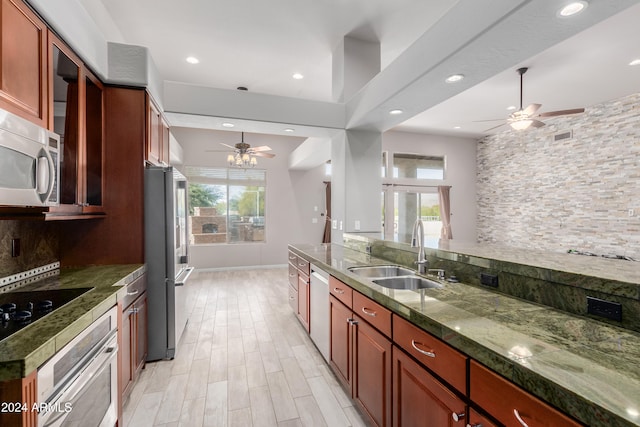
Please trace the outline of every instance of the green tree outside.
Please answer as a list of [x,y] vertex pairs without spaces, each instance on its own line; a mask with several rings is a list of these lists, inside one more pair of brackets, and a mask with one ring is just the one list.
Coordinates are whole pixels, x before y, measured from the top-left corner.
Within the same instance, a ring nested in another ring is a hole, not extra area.
[[223,192],[218,186],[201,184],[191,182],[193,183],[189,183],[189,211],[190,215],[194,215],[194,207],[215,207],[224,196]]

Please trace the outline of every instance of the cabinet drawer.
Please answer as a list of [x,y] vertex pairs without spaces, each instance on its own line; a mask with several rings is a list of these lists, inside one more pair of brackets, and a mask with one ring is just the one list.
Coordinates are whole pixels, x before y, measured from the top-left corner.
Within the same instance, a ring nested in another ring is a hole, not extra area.
[[290,285],[288,287],[289,293],[288,291],[289,303],[290,305],[296,314],[298,313],[298,299],[297,282],[295,287]]
[[293,265],[289,263],[288,274],[288,278],[290,286],[297,288],[298,276],[298,272],[297,268]]
[[526,425],[530,427],[555,426],[580,426],[580,424],[572,420],[547,404],[476,362],[471,360],[470,367],[470,398],[498,421],[506,425]]
[[353,292],[353,312],[369,323],[389,338],[391,335],[391,311],[358,292]]
[[352,288],[330,275],[329,284],[330,293],[333,295],[344,304],[351,309],[353,301],[353,292]]
[[122,307],[125,308],[129,307],[130,305],[146,291],[147,285],[146,277],[146,273],[145,273],[126,286],[126,293],[122,300]]
[[311,275],[310,274],[310,262],[298,256],[297,260],[297,267],[299,271],[307,276]]
[[394,315],[393,318],[393,339],[395,343],[451,385],[461,393],[466,394],[466,367],[467,357],[456,350],[450,347],[437,338],[413,325],[404,319]]
[[288,255],[288,261],[290,265],[292,265],[297,268],[298,256],[291,252],[289,252]]

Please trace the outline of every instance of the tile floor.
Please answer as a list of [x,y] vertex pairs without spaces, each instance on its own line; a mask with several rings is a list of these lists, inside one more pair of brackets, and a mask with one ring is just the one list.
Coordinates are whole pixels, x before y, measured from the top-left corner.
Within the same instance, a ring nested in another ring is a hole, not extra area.
[[365,426],[363,421],[288,305],[287,268],[193,273],[189,284],[194,290],[195,299],[193,311],[174,360],[148,363],[124,407],[124,427],[161,426],[215,427],[232,426]]

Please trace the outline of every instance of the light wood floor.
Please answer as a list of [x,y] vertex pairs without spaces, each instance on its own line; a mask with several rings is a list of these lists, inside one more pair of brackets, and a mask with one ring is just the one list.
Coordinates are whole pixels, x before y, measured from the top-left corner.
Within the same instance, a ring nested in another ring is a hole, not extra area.
[[243,426],[364,426],[363,421],[288,305],[287,268],[268,269],[194,273],[189,283],[195,291],[196,299],[193,311],[174,360],[148,363],[124,407],[124,427],[157,426]]

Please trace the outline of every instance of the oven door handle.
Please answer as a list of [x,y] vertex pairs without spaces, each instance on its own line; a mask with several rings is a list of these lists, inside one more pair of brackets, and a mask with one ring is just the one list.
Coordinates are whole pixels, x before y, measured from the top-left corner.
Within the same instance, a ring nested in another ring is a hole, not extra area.
[[[81,371],[75,379],[77,380],[84,377],[81,382],[77,383],[73,380],[71,385],[60,393],[52,402],[53,407],[63,407],[65,403],[70,403],[72,407],[81,395],[82,390],[93,383],[111,363],[117,355],[118,347],[117,342],[112,345],[108,345],[103,348],[100,355],[93,359],[87,368]],[[56,421],[67,413],[63,411],[59,411],[52,419],[47,419],[44,425],[49,426],[56,422]],[[96,368],[92,368],[93,365],[98,365]]]

